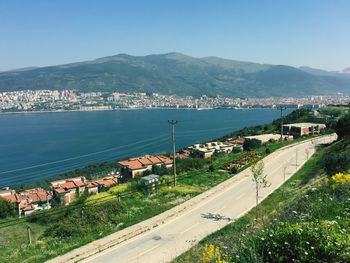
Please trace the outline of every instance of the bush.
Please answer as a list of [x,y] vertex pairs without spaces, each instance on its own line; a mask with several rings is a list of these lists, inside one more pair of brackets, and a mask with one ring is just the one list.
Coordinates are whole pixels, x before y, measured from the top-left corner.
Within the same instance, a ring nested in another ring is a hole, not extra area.
[[270,148],[266,148],[265,151],[266,154],[270,154],[271,153],[271,149]]
[[170,170],[169,168],[168,170],[164,164],[160,166],[156,165],[153,165],[152,168],[152,172],[153,174],[162,175],[169,174]]
[[249,151],[254,150],[252,149],[259,148],[261,145],[261,141],[256,139],[245,139],[243,146],[244,150]]
[[335,221],[321,221],[319,222],[290,224],[288,223],[281,223],[265,232],[263,235],[256,237],[257,251],[260,251],[263,262],[277,263],[288,262],[350,262],[350,240],[348,230],[344,229]]
[[69,216],[62,215],[61,219],[54,221],[51,220],[47,223],[50,223],[48,227],[44,232],[44,236],[57,237],[61,238],[65,237],[82,236],[85,234],[90,233],[111,227],[116,226],[119,222],[120,215],[126,211],[126,208],[123,202],[115,202],[117,201],[100,204],[87,205],[82,208],[80,207],[75,207],[73,211],[70,212]]
[[337,123],[335,128],[336,132],[340,139],[344,138],[345,137],[349,137],[350,135],[350,114],[348,114],[339,119]]
[[347,170],[349,168],[350,164],[350,154],[347,150],[342,152],[331,152],[325,155],[324,160],[324,168],[328,175],[332,175],[338,172],[342,172]]
[[188,158],[184,159],[176,159],[176,164],[177,172],[180,173],[188,171],[202,168],[209,162],[208,159],[194,158]]
[[10,202],[7,200],[0,197],[0,218],[4,218],[17,215],[16,208],[15,204]]
[[230,173],[235,174],[239,173],[238,172],[238,168],[236,166],[232,166],[230,169]]
[[165,194],[174,194],[184,196],[189,195],[196,194],[201,192],[200,188],[193,186],[178,186],[174,187],[161,187],[161,192],[163,192]]
[[214,165],[209,165],[208,170],[209,172],[213,172],[215,169]]

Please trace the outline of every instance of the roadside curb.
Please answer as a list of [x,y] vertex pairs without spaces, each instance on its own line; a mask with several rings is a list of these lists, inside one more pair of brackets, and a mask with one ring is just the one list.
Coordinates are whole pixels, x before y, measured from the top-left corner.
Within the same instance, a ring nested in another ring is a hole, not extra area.
[[[158,215],[141,222],[100,239],[91,242],[79,248],[77,248],[63,255],[46,261],[50,263],[77,262],[81,261],[98,253],[107,250],[112,247],[138,236],[143,233],[150,231],[176,218],[192,208],[194,206],[214,195],[224,190],[236,182],[249,177],[249,166],[247,168],[223,182],[206,191]],[[301,144],[308,143],[313,140],[317,139],[317,138],[313,138],[307,140],[288,145],[275,151],[263,158],[264,161],[272,158],[284,150]],[[325,136],[332,136],[335,134]],[[324,136],[320,136],[319,139]]]

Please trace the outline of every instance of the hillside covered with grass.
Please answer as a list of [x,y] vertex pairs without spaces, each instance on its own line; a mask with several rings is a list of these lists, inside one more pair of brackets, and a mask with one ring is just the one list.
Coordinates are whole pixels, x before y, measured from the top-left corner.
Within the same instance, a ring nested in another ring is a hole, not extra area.
[[290,96],[297,97],[315,95],[335,95],[339,93],[349,94],[350,77],[345,74],[322,75],[285,65],[272,65],[238,61],[214,57],[197,58],[174,52],[166,54],[142,56],[134,56],[123,54],[101,58],[90,61],[16,71],[0,72],[0,91],[5,91],[47,89],[54,89],[58,90],[73,89],[83,92],[98,91],[114,92],[114,91],[131,93],[136,92],[160,93],[165,95],[192,96],[200,96],[204,94],[209,96],[244,97],[273,97]]

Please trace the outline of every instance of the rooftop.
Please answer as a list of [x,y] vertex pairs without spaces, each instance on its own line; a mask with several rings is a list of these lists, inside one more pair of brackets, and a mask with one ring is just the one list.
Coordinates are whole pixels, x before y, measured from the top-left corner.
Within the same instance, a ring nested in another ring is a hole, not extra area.
[[305,127],[320,126],[325,126],[325,124],[315,123],[295,123],[291,124],[286,124],[282,125],[285,126],[292,127],[290,126],[297,127],[301,127],[299,128]]
[[136,158],[130,158],[130,159],[118,162],[119,165],[127,167],[130,169],[141,169],[146,167],[150,165],[161,164],[172,164],[172,160],[168,157],[160,155],[156,156],[144,156]]

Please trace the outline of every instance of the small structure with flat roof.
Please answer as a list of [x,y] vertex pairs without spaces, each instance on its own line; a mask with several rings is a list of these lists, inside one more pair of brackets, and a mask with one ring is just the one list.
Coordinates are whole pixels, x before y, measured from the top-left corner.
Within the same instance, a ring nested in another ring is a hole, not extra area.
[[157,192],[159,187],[158,181],[159,181],[160,176],[155,174],[149,174],[151,175],[144,176],[140,178],[142,182],[146,185],[149,194],[151,194]]
[[285,135],[289,135],[293,136],[298,137],[306,135],[311,135],[318,134],[322,131],[321,130],[326,128],[326,126],[325,124],[313,123],[294,123],[292,124],[287,124],[283,125],[283,134]]

